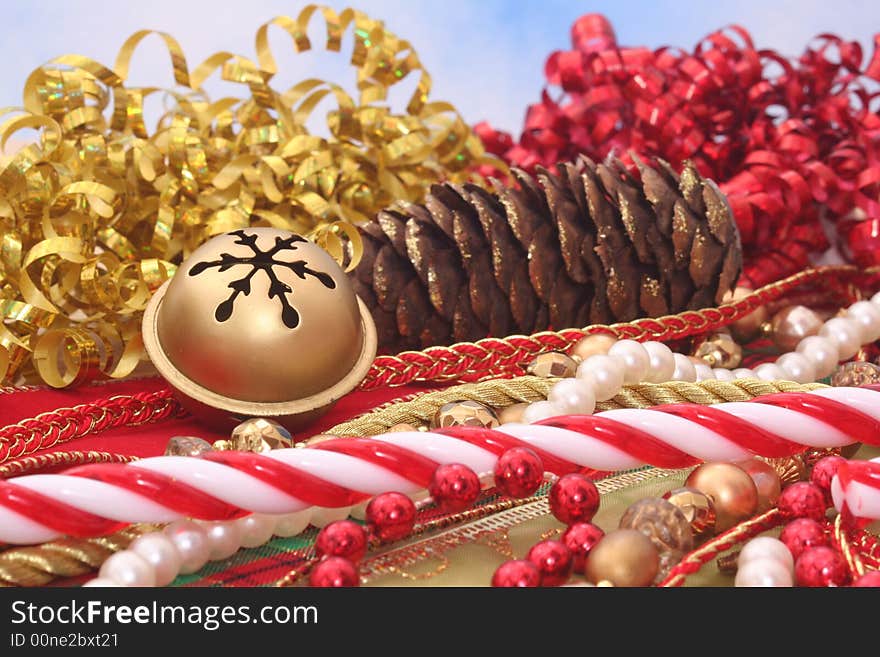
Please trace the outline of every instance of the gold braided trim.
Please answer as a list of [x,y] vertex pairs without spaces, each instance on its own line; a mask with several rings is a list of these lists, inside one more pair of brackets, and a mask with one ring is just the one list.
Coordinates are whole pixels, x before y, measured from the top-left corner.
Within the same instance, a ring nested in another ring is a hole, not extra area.
[[142,534],[157,530],[158,526],[150,524],[140,524],[128,527],[121,531],[106,537],[85,539],[67,538],[50,542],[37,546],[19,547],[11,548],[0,554],[0,586],[40,586],[48,584],[56,578],[83,575],[97,569],[110,555],[127,547],[131,541]]
[[[381,434],[398,423],[422,424],[429,422],[440,407],[447,403],[468,400],[478,402],[493,408],[502,408],[517,403],[544,400],[549,391],[559,379],[529,376],[518,378],[486,381],[473,384],[464,384],[424,394],[413,400],[399,403],[370,412],[328,429],[327,434],[341,436],[368,436]],[[803,392],[825,387],[821,384],[801,384],[784,381],[766,381],[755,379],[739,379],[729,382],[710,380],[694,383],[676,381],[659,384],[639,384],[627,386],[611,400],[597,404],[598,411],[622,408],[642,408],[669,403],[694,403],[704,405],[733,401],[747,401],[757,396],[779,392]]]

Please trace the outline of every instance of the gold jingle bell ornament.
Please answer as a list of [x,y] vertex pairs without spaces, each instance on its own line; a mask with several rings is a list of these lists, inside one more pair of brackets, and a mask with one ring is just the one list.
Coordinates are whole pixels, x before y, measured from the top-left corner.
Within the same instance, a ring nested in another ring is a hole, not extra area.
[[157,370],[180,393],[182,404],[211,425],[228,428],[249,417],[269,417],[293,430],[316,418],[363,379],[376,355],[377,333],[368,308],[355,294],[345,273],[328,253],[299,235],[270,228],[247,228],[216,236],[195,250],[172,278],[156,291],[145,312],[142,328],[146,350]]

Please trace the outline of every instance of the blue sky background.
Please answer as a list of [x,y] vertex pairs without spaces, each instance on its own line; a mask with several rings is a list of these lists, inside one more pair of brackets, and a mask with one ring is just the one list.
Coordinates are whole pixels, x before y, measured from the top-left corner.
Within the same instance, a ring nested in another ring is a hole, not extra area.
[[[757,1],[753,0],[698,2],[667,1],[461,0],[361,0],[349,3],[330,0],[325,3],[339,10],[351,5],[384,22],[397,35],[411,41],[434,80],[432,99],[452,101],[470,123],[487,119],[500,128],[515,131],[521,126],[525,108],[541,96],[544,60],[551,51],[570,48],[569,29],[574,20],[583,13],[600,12],[612,20],[620,45],[677,45],[691,49],[702,36],[729,23],[738,23],[750,30],[758,47],[772,47],[788,55],[800,54],[809,39],[822,31],[861,41],[869,58],[875,32],[880,32],[880,2],[848,0]],[[84,54],[112,67],[119,45],[134,31],[145,28],[167,31],[181,42],[191,69],[216,50],[227,50],[253,58],[255,30],[276,15],[294,15],[308,3],[285,0],[58,0],[4,0],[3,37],[0,41],[0,57],[4,70],[0,83],[0,107],[21,104],[21,88],[32,69],[59,54]],[[317,52],[295,55],[288,36],[278,29],[270,37],[281,71],[276,79],[279,89],[310,76],[332,79],[353,90],[346,57],[320,50],[323,31],[310,31]],[[157,37],[144,42],[133,60],[131,83],[167,86],[172,83],[170,63]],[[206,87],[212,96],[238,92],[215,83]],[[397,108],[412,86],[390,97]]]

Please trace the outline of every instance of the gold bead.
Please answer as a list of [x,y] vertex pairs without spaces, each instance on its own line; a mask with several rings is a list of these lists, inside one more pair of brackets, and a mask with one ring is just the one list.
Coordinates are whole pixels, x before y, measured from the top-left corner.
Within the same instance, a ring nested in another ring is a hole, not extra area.
[[232,431],[230,442],[232,449],[239,451],[262,452],[291,446],[292,440],[290,432],[278,423],[264,418],[250,418],[236,426]]
[[709,496],[713,501],[716,513],[716,532],[721,533],[754,515],[758,506],[758,493],[756,485],[748,473],[738,466],[731,463],[716,462],[699,465],[687,478],[685,486],[699,490]]
[[441,428],[455,426],[474,426],[486,428],[493,428],[499,425],[498,419],[493,411],[484,405],[477,402],[468,400],[444,404],[437,412],[432,421],[432,428]]
[[212,445],[207,441],[201,438],[190,436],[174,436],[168,441],[164,455],[195,457],[207,452],[213,451]]
[[212,449],[219,451],[228,451],[234,449],[232,445],[231,441],[223,439],[217,440],[212,443]]
[[707,336],[704,340],[697,344],[694,350],[694,355],[711,367],[717,367],[731,369],[739,367],[742,359],[742,347],[735,342],[730,334],[719,332]]
[[574,376],[577,370],[577,364],[572,358],[565,354],[560,352],[549,352],[537,355],[527,367],[526,371],[532,375],[547,378],[569,378]]
[[838,387],[861,386],[880,382],[880,367],[872,363],[861,361],[854,361],[841,366],[831,375],[831,385]]
[[681,510],[670,502],[659,498],[645,498],[630,505],[619,520],[620,529],[635,529],[643,533],[652,541],[660,556],[660,566],[655,579],[661,579],[666,576],[671,568],[688,552],[693,548],[694,540],[690,524]]
[[803,338],[818,334],[823,324],[822,319],[813,310],[801,305],[794,305],[781,310],[774,315],[770,324],[771,337],[776,345],[781,349],[787,351],[793,351]]
[[709,496],[702,492],[693,488],[678,488],[665,493],[663,498],[678,508],[689,522],[694,539],[699,541],[713,534],[715,529],[716,515],[713,501]]
[[419,430],[414,425],[407,423],[399,423],[394,425],[393,425],[387,429],[387,433],[402,432],[413,432]]
[[736,464],[750,475],[756,486],[758,494],[758,503],[757,512],[761,513],[773,507],[781,494],[782,482],[780,475],[771,464],[757,458],[751,458]]
[[323,442],[330,440],[334,440],[339,438],[338,436],[330,434],[317,434],[312,436],[306,440],[302,444],[305,446],[311,446]]
[[571,349],[569,355],[576,361],[583,361],[593,355],[605,355],[618,339],[613,336],[606,334],[594,334],[586,336],[578,341]]
[[[756,338],[761,331],[761,326],[767,321],[768,313],[765,307],[760,307],[751,313],[732,323],[730,326],[731,333],[738,342],[745,344]],[[726,303],[737,301],[751,294],[754,291],[745,287],[738,287],[732,292],[724,293],[723,302]]]
[[498,420],[500,424],[515,423],[521,422],[523,413],[529,404],[524,402],[513,404],[497,411]]
[[638,587],[650,585],[656,576],[660,565],[659,554],[651,540],[642,532],[632,529],[619,529],[610,532],[600,539],[589,553],[586,564],[585,573],[588,580],[598,584],[605,579],[617,587]]

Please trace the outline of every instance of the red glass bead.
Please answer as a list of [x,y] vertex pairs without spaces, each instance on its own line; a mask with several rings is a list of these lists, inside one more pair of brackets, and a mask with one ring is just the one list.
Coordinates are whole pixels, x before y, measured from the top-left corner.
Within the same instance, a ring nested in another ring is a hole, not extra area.
[[880,587],[880,571],[876,570],[865,573],[851,585],[855,587]]
[[382,541],[395,541],[406,537],[412,530],[415,524],[417,511],[414,502],[407,496],[398,492],[389,492],[378,495],[371,500],[366,509],[366,520],[368,528],[372,534]]
[[797,482],[783,490],[778,500],[777,505],[784,518],[789,519],[806,517],[819,521],[825,518],[827,505],[823,491],[816,484],[805,482]]
[[313,587],[357,587],[360,583],[357,567],[353,562],[342,557],[330,557],[318,563],[311,571],[309,578],[309,584]]
[[573,568],[575,572],[583,573],[586,563],[587,556],[592,548],[604,535],[604,531],[592,523],[586,522],[578,522],[569,526],[562,536],[562,541],[569,549],[572,553],[573,557]]
[[808,587],[834,587],[846,585],[851,579],[843,556],[831,548],[824,546],[807,548],[797,560],[795,566],[795,577],[798,585]]
[[350,520],[339,520],[331,523],[322,529],[317,536],[314,545],[317,556],[340,557],[356,562],[364,556],[367,548],[367,534],[362,526]]
[[828,539],[822,525],[818,522],[810,518],[798,518],[788,523],[783,529],[779,537],[792,554],[795,560],[808,548],[828,545]]
[[429,485],[429,493],[441,509],[448,512],[457,512],[468,508],[475,503],[480,494],[481,486],[477,474],[470,468],[462,464],[443,464],[436,469]]
[[541,574],[541,586],[558,586],[566,582],[571,572],[573,563],[572,553],[565,544],[557,540],[546,540],[536,544],[529,550],[527,557],[538,569]]
[[825,457],[816,462],[811,473],[810,480],[823,491],[827,504],[831,504],[831,495],[830,491],[831,481],[842,463],[846,463],[846,459],[840,456],[835,455]]
[[492,587],[538,587],[541,583],[541,573],[537,566],[528,560],[512,560],[504,563],[496,570],[492,578]]
[[590,478],[581,474],[573,473],[562,477],[554,483],[549,492],[548,500],[551,511],[556,518],[567,525],[577,522],[589,522],[593,517],[598,509],[600,501],[600,495],[597,488]]
[[498,460],[494,469],[495,485],[503,495],[514,498],[522,498],[530,496],[537,491],[543,481],[544,467],[541,458],[531,449],[524,447],[514,447],[504,452]]

